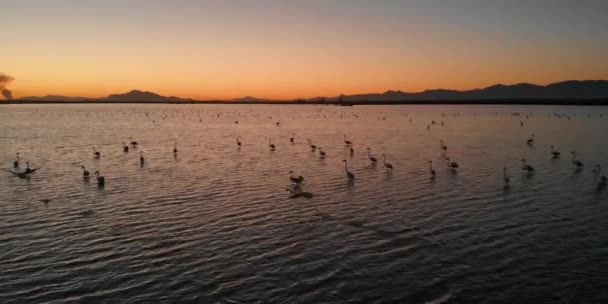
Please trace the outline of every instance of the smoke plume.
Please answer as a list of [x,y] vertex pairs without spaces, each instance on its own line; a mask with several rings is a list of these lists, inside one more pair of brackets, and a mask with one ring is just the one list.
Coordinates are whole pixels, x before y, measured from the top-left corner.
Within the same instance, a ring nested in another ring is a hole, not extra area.
[[7,89],[6,85],[14,80],[14,78],[10,76],[3,73],[0,73],[0,92],[7,100],[11,100],[13,98],[11,90]]

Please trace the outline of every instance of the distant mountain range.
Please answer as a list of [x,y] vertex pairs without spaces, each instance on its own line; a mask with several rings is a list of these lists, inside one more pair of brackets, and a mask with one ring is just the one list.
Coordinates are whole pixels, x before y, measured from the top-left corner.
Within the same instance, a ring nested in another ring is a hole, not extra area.
[[593,99],[608,99],[608,81],[602,80],[590,80],[588,81],[567,81],[555,83],[544,86],[526,83],[522,83],[513,85],[505,85],[499,84],[480,89],[467,90],[463,91],[438,89],[412,93],[400,91],[387,91],[383,93],[360,94],[354,95],[344,95],[326,99],[332,101],[341,99],[345,101],[440,101],[460,100],[464,101],[469,100],[516,100],[549,99],[554,100],[559,99],[570,100]]
[[[420,92],[387,91],[383,93],[377,93],[334,96],[336,97],[318,97],[307,99],[299,99],[294,101],[300,103],[386,103],[411,102],[470,101],[474,102],[487,101],[548,100],[608,100],[608,80],[592,80],[580,81],[570,80],[551,84],[544,86],[526,83],[511,85],[505,85],[499,84],[480,89],[466,90],[462,91],[441,89],[427,90]],[[72,97],[53,95],[49,95],[42,97],[23,97],[16,101],[23,101],[42,102],[46,101],[71,102],[147,102],[178,103],[205,102],[201,100],[185,99],[172,96],[167,97],[148,91],[133,90],[123,94],[114,94],[101,98]],[[246,97],[227,100],[223,102],[244,103],[285,102],[294,100],[273,100],[246,96]]]

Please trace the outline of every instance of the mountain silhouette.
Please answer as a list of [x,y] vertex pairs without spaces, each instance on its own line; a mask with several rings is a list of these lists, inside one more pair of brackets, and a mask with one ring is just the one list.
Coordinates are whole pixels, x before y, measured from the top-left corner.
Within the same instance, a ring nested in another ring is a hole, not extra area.
[[137,101],[146,102],[175,102],[190,101],[187,99],[183,99],[173,96],[168,97],[157,94],[152,92],[136,90],[133,90],[123,94],[112,94],[105,98],[102,98],[102,100],[113,101],[118,101],[133,102]]
[[455,90],[437,89],[411,93],[407,92],[390,90],[383,93],[360,94],[354,95],[342,95],[335,97],[327,98],[328,101],[336,101],[340,100],[347,101],[428,101],[470,100],[472,101],[479,100],[528,100],[541,99],[564,100],[569,99],[573,100],[586,99],[608,99],[608,81],[604,80],[590,80],[586,81],[567,81],[555,83],[544,86],[527,83],[523,83],[512,85],[506,85],[498,84],[481,89],[477,89],[461,91]]
[[[608,80],[588,80],[582,81],[570,80],[550,84],[545,86],[526,83],[507,85],[498,84],[479,89],[463,90],[436,89],[419,92],[407,92],[396,90],[391,90],[381,93],[360,94],[352,95],[341,95],[333,97],[317,97],[305,99],[287,100],[273,100],[248,96],[224,101],[216,100],[209,100],[205,102],[219,103],[223,102],[242,103],[254,103],[285,102],[330,104],[353,103],[361,104],[388,103],[437,103],[446,102],[451,103],[456,102],[469,103],[515,103],[519,102],[526,103],[564,103],[569,104],[583,103],[606,104],[608,100]],[[16,102],[130,102],[188,103],[197,102],[197,100],[180,98],[173,96],[164,96],[148,91],[132,90],[121,94],[112,94],[106,97],[96,98],[73,97],[54,95],[49,95],[41,97],[27,97],[19,98]]]

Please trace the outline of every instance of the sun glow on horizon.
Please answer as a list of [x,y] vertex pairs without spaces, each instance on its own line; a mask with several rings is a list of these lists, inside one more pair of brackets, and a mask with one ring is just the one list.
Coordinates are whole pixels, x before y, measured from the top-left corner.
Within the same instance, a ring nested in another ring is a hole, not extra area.
[[[552,14],[545,13],[543,4],[508,4],[490,1],[464,5],[409,2],[319,1],[288,3],[269,1],[230,2],[226,1],[183,1],[176,4],[146,1],[106,1],[98,3],[63,0],[53,4],[42,1],[15,2],[4,5],[0,26],[12,29],[5,34],[0,69],[15,78],[10,87],[15,97],[53,95],[60,95],[96,98],[137,89],[154,92],[162,95],[205,100],[237,98],[247,96],[275,99],[288,99],[384,92],[389,89],[413,92],[439,88],[463,90],[484,87],[498,83],[509,84],[525,82],[544,84],[571,79],[608,79],[608,61],[602,59],[608,51],[607,20],[600,15],[608,6],[604,3],[576,6],[547,2],[553,9]],[[561,22],[567,16],[569,24]]]

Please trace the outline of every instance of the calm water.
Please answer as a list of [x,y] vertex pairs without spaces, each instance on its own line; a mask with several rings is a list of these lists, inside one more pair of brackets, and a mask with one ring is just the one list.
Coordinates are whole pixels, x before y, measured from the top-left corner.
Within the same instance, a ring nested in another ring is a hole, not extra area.
[[[326,106],[200,105],[13,105],[0,107],[0,162],[6,170],[0,177],[0,303],[607,303],[608,297],[608,190],[597,192],[591,171],[595,164],[602,164],[608,173],[608,108],[597,107],[499,106],[376,106],[342,107]],[[314,193],[313,199],[288,199],[289,170],[305,177],[305,190]],[[8,173],[17,152],[35,168],[42,168],[26,180]],[[81,164],[106,176],[106,188],[98,190],[94,177],[88,182],[82,179]],[[525,158],[537,169],[534,176],[522,175],[520,159]],[[575,172],[569,153],[574,149],[586,168]],[[307,146],[308,137],[328,154],[323,160]],[[122,153],[122,142],[128,142],[131,136],[140,146],[128,153]],[[348,183],[342,160],[347,159],[357,181]],[[503,189],[502,166],[508,166],[512,187]],[[454,174],[445,165],[446,154],[461,165]],[[343,133],[355,144],[352,158],[343,142]],[[367,160],[366,146],[381,162],[375,167]],[[429,179],[427,160],[434,161],[437,179]],[[380,160],[383,152],[395,170],[387,172]],[[560,160],[550,159],[550,145],[563,153]],[[529,147],[524,141],[534,132],[535,144]],[[274,153],[268,149],[268,137],[278,146]],[[174,139],[178,139],[178,157],[172,155]],[[439,140],[446,140],[447,154],[440,150]],[[145,164],[140,167],[138,151],[144,151]],[[100,160],[93,157],[92,146],[102,153]],[[557,118],[554,113],[570,115],[571,119]],[[430,120],[439,122],[427,131]],[[244,144],[237,150],[236,137]],[[295,145],[288,141],[295,132]],[[46,206],[40,199],[52,199]]]

